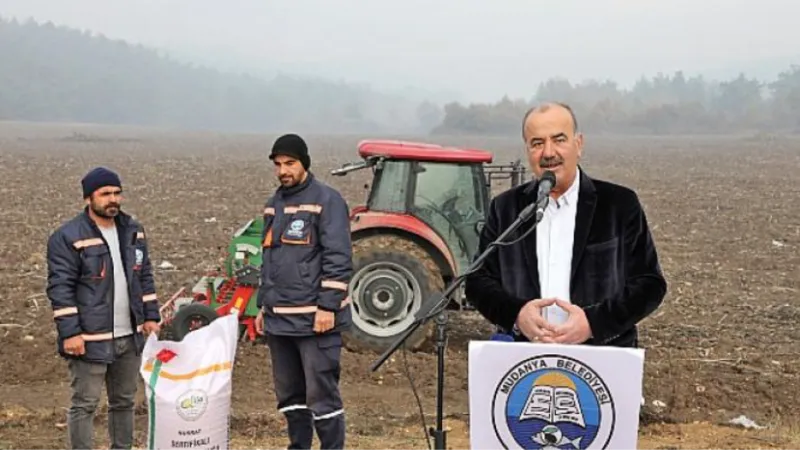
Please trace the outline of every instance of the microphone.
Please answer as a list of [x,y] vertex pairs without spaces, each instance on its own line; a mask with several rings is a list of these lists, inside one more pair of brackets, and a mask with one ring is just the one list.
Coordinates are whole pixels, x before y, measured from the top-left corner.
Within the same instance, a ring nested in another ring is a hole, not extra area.
[[532,182],[525,188],[524,193],[526,195],[530,195],[536,185],[538,186],[537,197],[536,201],[530,204],[521,212],[519,216],[522,221],[527,221],[535,212],[537,223],[541,220],[549,200],[549,195],[556,182],[556,178],[554,172],[547,170],[538,181],[538,183]]
[[556,178],[553,172],[548,170],[544,172],[539,182],[536,203],[536,218],[537,222],[541,219],[549,202],[549,195],[556,182]]

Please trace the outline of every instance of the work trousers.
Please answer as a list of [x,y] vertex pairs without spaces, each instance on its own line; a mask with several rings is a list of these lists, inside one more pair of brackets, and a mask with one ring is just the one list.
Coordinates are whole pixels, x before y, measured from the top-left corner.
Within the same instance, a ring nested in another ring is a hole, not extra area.
[[114,344],[116,359],[110,364],[89,362],[77,359],[69,359],[69,366],[71,377],[71,405],[68,412],[68,432],[71,449],[92,449],[94,432],[93,420],[105,384],[108,401],[108,430],[111,449],[131,449],[133,444],[134,418],[134,405],[140,366],[141,356],[136,354],[133,335],[115,339]]
[[300,337],[281,336],[267,333],[267,343],[270,350],[278,410],[286,416],[290,443],[288,449],[310,449],[315,429],[322,449],[343,449],[345,441],[345,421],[343,405],[339,389],[339,383],[341,367],[340,362],[342,338],[340,333],[325,334],[316,336]]

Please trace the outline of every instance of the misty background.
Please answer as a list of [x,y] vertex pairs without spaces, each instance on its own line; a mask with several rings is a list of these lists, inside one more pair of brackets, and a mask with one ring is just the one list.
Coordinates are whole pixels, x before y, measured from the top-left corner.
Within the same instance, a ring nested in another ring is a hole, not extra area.
[[280,1],[142,0],[131,2],[92,0],[0,0],[0,120],[110,123],[241,132],[271,132],[510,135],[519,133],[522,113],[536,101],[557,100],[573,104],[583,130],[598,133],[674,134],[800,132],[800,31],[796,25],[800,3],[788,1],[684,0],[657,2],[563,0],[559,2],[513,0],[361,1],[286,0]]

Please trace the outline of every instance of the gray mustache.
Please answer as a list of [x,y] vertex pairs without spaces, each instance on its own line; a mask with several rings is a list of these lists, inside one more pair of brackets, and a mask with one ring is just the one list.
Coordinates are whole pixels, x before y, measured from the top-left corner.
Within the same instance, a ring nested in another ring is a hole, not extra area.
[[558,164],[563,163],[563,159],[559,158],[550,158],[548,159],[542,159],[539,164],[540,167],[546,167]]

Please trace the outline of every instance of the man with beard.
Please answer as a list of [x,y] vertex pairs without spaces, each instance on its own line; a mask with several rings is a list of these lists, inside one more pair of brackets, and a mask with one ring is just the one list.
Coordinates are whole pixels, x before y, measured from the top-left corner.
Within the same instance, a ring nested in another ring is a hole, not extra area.
[[336,190],[322,183],[309,172],[310,160],[306,143],[300,136],[289,134],[276,139],[270,155],[281,185],[265,205],[262,250],[261,284],[257,300],[260,311],[256,319],[256,331],[265,336],[270,350],[278,410],[285,415],[288,425],[289,449],[310,449],[315,429],[323,449],[343,449],[345,440],[345,426],[344,411],[339,386],[342,332],[350,326],[351,314],[347,292],[352,271],[349,211],[346,202]]
[[[500,248],[487,259],[484,266],[466,279],[466,294],[483,316],[506,331],[511,331],[517,340],[547,343],[638,347],[637,324],[662,304],[667,288],[644,212],[636,193],[629,188],[590,177],[578,164],[583,152],[583,138],[572,110],[567,105],[550,103],[531,109],[523,119],[523,137],[532,170],[539,180],[546,171],[552,171],[556,178],[542,221],[529,236],[513,245]],[[518,217],[521,210],[536,201],[538,181],[511,189],[494,198],[479,240],[480,253]],[[517,239],[534,224],[530,221],[507,238],[507,242]]]
[[144,229],[135,219],[121,211],[122,190],[119,175],[105,168],[99,167],[89,172],[82,180],[83,195],[87,205],[83,211],[57,229],[49,238],[47,245],[48,276],[47,281],[47,294],[52,307],[58,335],[57,340],[58,351],[68,362],[71,378],[71,404],[68,414],[68,432],[71,449],[93,449],[93,422],[104,382],[108,399],[108,432],[112,449],[131,449],[133,442],[134,420],[134,403],[145,334],[159,333],[159,308]]

